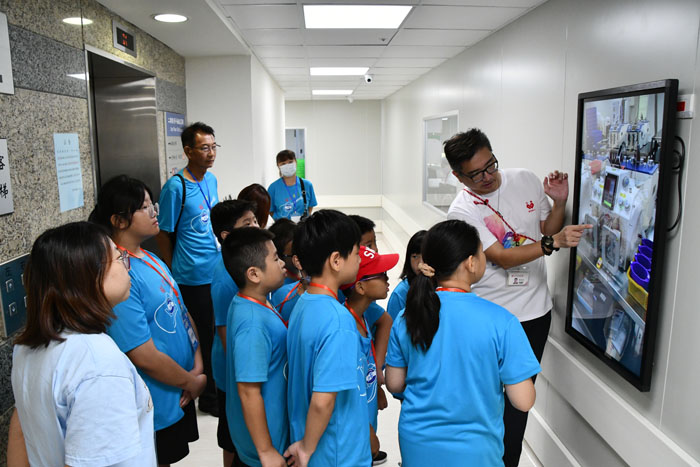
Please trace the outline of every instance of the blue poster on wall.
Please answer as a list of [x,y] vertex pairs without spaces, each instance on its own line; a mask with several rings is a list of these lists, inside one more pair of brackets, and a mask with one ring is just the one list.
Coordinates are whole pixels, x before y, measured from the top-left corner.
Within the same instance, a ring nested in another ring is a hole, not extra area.
[[70,134],[54,133],[54,146],[57,177],[60,205],[60,211],[63,212],[84,206],[84,196],[78,134]]
[[166,168],[168,177],[172,176],[186,166],[188,161],[183,151],[180,136],[185,127],[185,115],[171,112],[165,112],[165,136],[166,158]]

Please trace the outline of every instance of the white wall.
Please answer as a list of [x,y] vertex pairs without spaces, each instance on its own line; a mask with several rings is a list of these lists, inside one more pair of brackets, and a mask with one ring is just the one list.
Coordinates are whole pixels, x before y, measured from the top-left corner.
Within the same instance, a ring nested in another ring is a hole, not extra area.
[[256,58],[252,56],[251,61],[252,110],[253,132],[253,154],[255,162],[254,171],[256,180],[266,187],[279,176],[275,161],[276,154],[284,148],[285,142],[284,136],[285,104],[283,91],[262,66]]
[[381,159],[380,154],[381,102],[374,100],[356,100],[352,103],[342,100],[319,100],[315,101],[286,101],[286,128],[306,128],[306,176],[313,184],[320,206],[349,207],[378,205],[381,192]]
[[277,176],[274,167],[274,155],[284,146],[284,100],[282,90],[253,56],[217,56],[189,58],[186,61],[187,123],[200,120],[212,126],[216,133],[216,141],[222,146],[217,155],[217,159],[211,171],[217,176],[220,197],[231,195],[235,198],[242,188],[252,183],[259,183],[266,186]]
[[[577,94],[587,91],[666,78],[680,79],[680,93],[695,93],[695,82],[700,78],[698,36],[700,21],[700,2],[689,0],[637,0],[601,1],[551,0],[383,101],[382,120],[383,194],[388,224],[405,226],[408,235],[443,218],[421,203],[422,145],[422,118],[457,109],[461,131],[476,126],[487,132],[503,166],[528,167],[541,176],[556,168],[574,174]],[[700,227],[700,214],[691,207],[700,194],[697,183],[685,186],[686,209],[680,231],[667,241],[667,260],[651,392],[641,394],[564,333],[568,262],[568,255],[562,252],[548,260],[550,285],[556,303],[542,374],[537,382],[538,396],[526,437],[546,466],[577,465],[593,466],[638,465],[698,465],[700,460],[700,399],[695,395],[700,384],[697,357],[700,353],[700,314],[694,305],[697,301],[695,277],[700,255],[693,238]],[[692,153],[700,148],[700,124],[697,119],[677,121],[677,132],[686,142],[690,155],[685,169],[689,181],[700,171]]]

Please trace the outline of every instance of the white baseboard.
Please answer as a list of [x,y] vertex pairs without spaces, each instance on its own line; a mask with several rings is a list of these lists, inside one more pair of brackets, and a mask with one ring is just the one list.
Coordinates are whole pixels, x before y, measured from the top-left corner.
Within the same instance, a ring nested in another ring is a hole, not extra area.
[[572,467],[581,467],[572,454],[561,441],[537,410],[532,409],[529,413],[525,439],[528,445],[543,466]]

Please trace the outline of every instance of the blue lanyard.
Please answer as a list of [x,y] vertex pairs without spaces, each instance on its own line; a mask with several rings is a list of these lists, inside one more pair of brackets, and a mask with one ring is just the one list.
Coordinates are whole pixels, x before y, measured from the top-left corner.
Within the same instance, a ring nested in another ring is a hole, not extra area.
[[[210,203],[201,186],[199,182],[196,178],[192,173],[188,167],[186,167],[186,169],[191,176],[196,182],[201,192],[210,211],[211,211],[211,207]],[[204,176],[202,180],[203,180],[207,189],[207,193],[209,193],[208,185],[205,179],[205,177]]]
[[[283,184],[290,198],[290,200],[292,200],[295,206],[297,200],[301,198],[301,196],[300,196],[295,200],[289,188],[283,180]],[[299,181],[297,176],[295,179],[295,192],[299,191],[297,189],[299,185]]]

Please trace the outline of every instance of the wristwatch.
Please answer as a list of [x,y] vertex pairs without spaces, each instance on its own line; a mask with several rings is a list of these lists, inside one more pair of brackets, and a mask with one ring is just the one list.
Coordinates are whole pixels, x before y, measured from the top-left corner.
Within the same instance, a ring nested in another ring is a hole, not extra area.
[[552,236],[551,236],[546,235],[542,237],[541,242],[541,247],[543,252],[546,256],[550,256],[554,251],[558,251],[560,249],[554,247],[554,241]]

